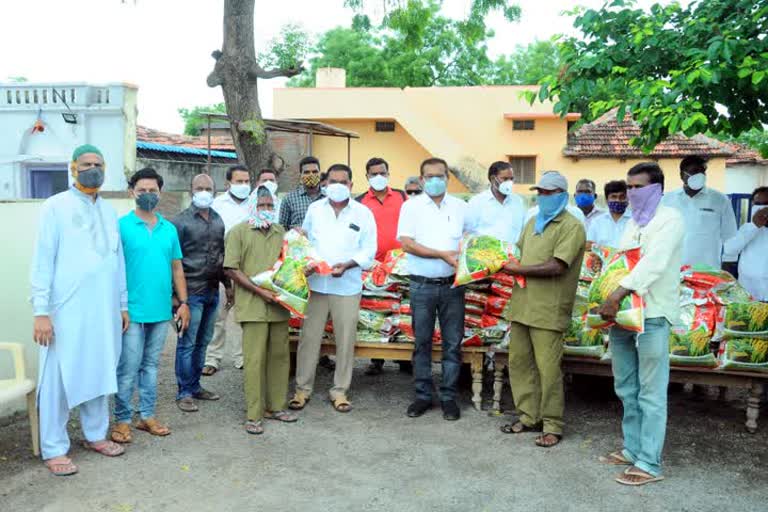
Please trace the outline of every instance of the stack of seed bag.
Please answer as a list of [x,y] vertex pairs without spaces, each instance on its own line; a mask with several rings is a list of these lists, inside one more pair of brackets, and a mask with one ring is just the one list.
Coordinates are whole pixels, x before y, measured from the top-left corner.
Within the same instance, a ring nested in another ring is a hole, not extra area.
[[501,348],[510,326],[503,318],[503,313],[512,298],[514,287],[525,287],[525,277],[506,274],[500,270],[510,261],[519,261],[520,251],[516,245],[506,243],[492,236],[467,234],[463,238],[460,245],[457,272],[453,286],[465,286],[465,329],[463,346],[493,345]]
[[369,272],[363,272],[363,287],[358,326],[357,340],[361,342],[393,342],[398,332],[401,317],[400,312],[404,296],[407,292],[407,283],[408,277],[405,265],[405,254],[399,249],[389,251],[382,262],[376,262]]
[[743,371],[752,371],[768,373],[768,303],[753,301],[732,301],[724,306],[723,321],[719,330],[723,339],[719,355],[721,368]]

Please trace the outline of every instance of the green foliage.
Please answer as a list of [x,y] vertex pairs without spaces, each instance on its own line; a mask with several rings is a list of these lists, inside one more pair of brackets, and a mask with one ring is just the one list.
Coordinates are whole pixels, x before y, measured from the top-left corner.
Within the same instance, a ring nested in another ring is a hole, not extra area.
[[751,0],[695,0],[683,9],[677,2],[666,5],[655,4],[647,11],[636,8],[633,0],[612,0],[600,9],[576,9],[569,14],[575,15],[574,26],[582,32],[578,37],[564,37],[561,43],[562,70],[543,79],[538,96],[530,95],[528,99],[551,100],[555,102],[555,111],[563,115],[575,109],[591,119],[613,108],[619,108],[620,115],[630,112],[643,129],[636,143],[648,151],[670,134],[681,132],[690,135],[706,132],[736,136],[768,122],[766,103],[768,96],[768,2]]
[[202,114],[210,112],[219,113],[226,113],[226,108],[224,102],[211,105],[203,106],[197,106],[190,109],[184,108],[179,108],[178,112],[184,121],[184,134],[195,136],[200,135],[202,130],[207,124],[207,118]]
[[745,145],[760,152],[764,157],[768,157],[768,130],[761,128],[754,128],[748,131],[743,132],[737,136],[735,136],[728,134],[711,134],[714,136],[726,142],[733,142]]
[[[310,59],[310,65],[305,73],[291,80],[288,85],[303,87],[314,86],[315,71],[321,67],[340,67],[346,69],[348,85],[353,87],[368,86],[394,87],[448,85],[472,85],[505,83],[513,74],[511,60],[501,59],[495,63],[487,56],[487,42],[494,34],[486,25],[486,17],[493,12],[501,12],[509,22],[519,19],[520,9],[504,0],[475,0],[466,18],[457,20],[441,15],[441,0],[381,0],[386,13],[380,25],[373,27],[369,18],[363,12],[366,2],[359,0],[349,0],[344,3],[357,11],[351,28],[336,28],[325,33],[314,48],[315,56]],[[528,77],[534,74],[532,69],[525,69]],[[521,77],[512,83],[522,83]]]
[[561,67],[558,46],[551,41],[536,41],[525,46],[518,45],[514,53],[498,58],[495,64],[496,72],[492,83],[497,84],[528,85],[538,83],[544,76],[555,75]]
[[306,32],[300,26],[293,24],[289,24],[282,27],[280,34],[269,42],[264,52],[259,54],[257,58],[259,65],[266,69],[276,68],[281,69],[295,69],[300,67],[303,63],[310,46],[309,38]]
[[249,134],[255,144],[263,144],[266,140],[265,124],[263,120],[253,115],[250,119],[240,122],[239,126],[239,130]]

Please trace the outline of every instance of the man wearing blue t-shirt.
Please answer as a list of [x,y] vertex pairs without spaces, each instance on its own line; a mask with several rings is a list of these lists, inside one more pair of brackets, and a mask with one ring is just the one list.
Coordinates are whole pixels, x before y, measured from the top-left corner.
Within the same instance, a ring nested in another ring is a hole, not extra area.
[[[129,189],[136,202],[137,208],[120,219],[119,228],[124,249],[128,297],[128,306],[131,322],[123,337],[121,354],[117,370],[118,391],[115,397],[115,423],[111,436],[113,441],[123,443],[132,442],[131,423],[133,412],[131,399],[138,383],[140,421],[135,427],[158,436],[170,435],[170,429],[155,418],[158,361],[166,338],[169,320],[173,317],[180,326],[182,333],[187,327],[190,316],[187,291],[182,264],[182,256],[177,231],[173,224],[154,211],[158,204],[164,179],[153,169],[145,168],[135,173],[129,181]],[[172,312],[173,288],[180,304],[175,316]]]

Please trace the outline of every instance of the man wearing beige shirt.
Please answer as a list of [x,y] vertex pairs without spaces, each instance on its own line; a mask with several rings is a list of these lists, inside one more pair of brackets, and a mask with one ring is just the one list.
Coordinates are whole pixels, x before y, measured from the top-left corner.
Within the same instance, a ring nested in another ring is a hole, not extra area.
[[668,343],[671,324],[676,323],[679,312],[679,270],[682,258],[682,248],[685,231],[683,219],[676,209],[659,205],[663,196],[664,174],[656,163],[648,162],[635,165],[628,172],[627,187],[632,216],[627,225],[620,244],[622,250],[640,246],[642,257],[636,266],[621,282],[599,311],[604,320],[614,320],[621,300],[633,291],[642,297],[646,303],[644,333],[637,334],[615,326],[609,331],[615,391],[622,402],[624,412],[622,425],[624,449],[599,458],[602,463],[629,467],[615,479],[620,484],[635,486],[662,480],[661,469],[661,455],[664,443],[667,415],[667,390],[669,379],[669,362]]

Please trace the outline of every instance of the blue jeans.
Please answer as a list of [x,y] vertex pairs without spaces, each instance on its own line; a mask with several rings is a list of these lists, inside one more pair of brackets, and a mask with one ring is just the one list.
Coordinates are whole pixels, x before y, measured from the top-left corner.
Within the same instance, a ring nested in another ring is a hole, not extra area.
[[115,396],[115,422],[124,423],[130,422],[133,414],[131,403],[135,388],[138,381],[139,403],[139,412],[142,419],[154,418],[157,392],[157,374],[159,358],[166,339],[169,321],[150,323],[139,323],[131,322],[123,338],[122,349],[117,370],[117,378],[118,390]]
[[175,363],[175,370],[178,388],[177,400],[192,396],[201,391],[200,381],[202,370],[204,366],[207,347],[212,338],[219,299],[218,289],[203,294],[189,295],[188,304],[190,311],[190,321],[187,329],[177,343]]
[[442,380],[440,388],[440,401],[455,400],[461,365],[461,344],[464,332],[464,321],[465,307],[463,287],[452,288],[450,284],[443,285],[422,283],[410,280],[410,292],[412,315],[412,322],[415,338],[415,346],[413,354],[413,368],[416,399],[432,401],[433,391],[432,368],[432,340],[436,317],[439,321],[442,340]]
[[661,475],[661,457],[665,436],[667,416],[667,391],[669,379],[669,342],[670,324],[664,317],[645,319],[645,333],[639,334],[615,327],[610,329],[610,342],[615,391],[622,402],[624,411],[622,425],[624,441],[623,455],[638,468],[654,476]]

